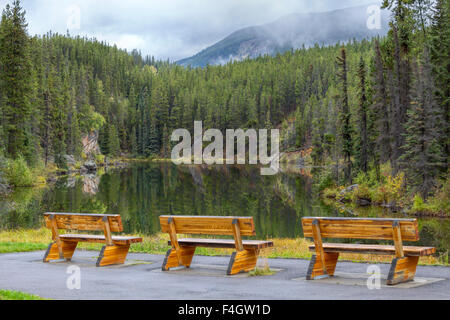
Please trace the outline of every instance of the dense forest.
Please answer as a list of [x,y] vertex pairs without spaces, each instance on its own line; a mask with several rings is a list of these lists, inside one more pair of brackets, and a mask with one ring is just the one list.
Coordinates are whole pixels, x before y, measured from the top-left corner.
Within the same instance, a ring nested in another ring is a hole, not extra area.
[[447,175],[449,155],[449,104],[450,38],[449,15],[450,5],[448,0],[385,0],[382,6],[393,11],[388,37],[358,41],[351,40],[347,43],[294,50],[273,57],[265,56],[224,65],[199,68],[185,67],[143,56],[136,50],[130,53],[97,40],[50,33],[42,36],[29,37],[24,10],[17,0],[3,10],[0,29],[0,155],[8,159],[24,158],[29,167],[45,166],[52,162],[61,168],[67,167],[65,154],[83,160],[82,137],[97,131],[102,154],[114,157],[168,157],[170,153],[170,134],[175,128],[193,129],[194,120],[202,120],[204,129],[253,128],[282,128],[282,151],[312,150],[311,156],[315,166],[335,164],[329,178],[336,184],[351,184],[360,173],[375,172],[378,176],[382,165],[388,164],[393,176],[403,171],[406,176],[406,187],[413,193],[418,192],[425,198],[432,194]]

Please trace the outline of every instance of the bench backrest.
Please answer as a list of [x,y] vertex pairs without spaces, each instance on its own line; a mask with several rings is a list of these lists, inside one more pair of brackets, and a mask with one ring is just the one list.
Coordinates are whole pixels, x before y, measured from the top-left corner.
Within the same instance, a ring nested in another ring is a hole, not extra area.
[[302,221],[304,237],[313,237],[313,221],[318,220],[320,228],[320,233],[322,238],[351,239],[363,239],[386,240],[394,240],[393,225],[396,221],[399,224],[401,233],[401,239],[404,241],[418,241],[419,239],[418,224],[416,219],[394,219],[372,218],[348,218],[326,217],[303,217]]
[[177,234],[191,234],[214,235],[234,235],[233,221],[237,221],[239,225],[241,236],[253,236],[256,234],[253,220],[253,217],[223,217],[201,216],[160,216],[160,223],[162,232],[170,233],[169,219],[173,218],[175,229]]
[[56,223],[57,229],[68,229],[84,231],[100,231],[104,230],[105,225],[105,221],[102,219],[108,219],[109,223],[109,227],[111,232],[122,232],[123,228],[121,219],[120,215],[89,214],[76,213],[44,213],[44,216],[46,227],[52,229],[52,219],[55,219]]

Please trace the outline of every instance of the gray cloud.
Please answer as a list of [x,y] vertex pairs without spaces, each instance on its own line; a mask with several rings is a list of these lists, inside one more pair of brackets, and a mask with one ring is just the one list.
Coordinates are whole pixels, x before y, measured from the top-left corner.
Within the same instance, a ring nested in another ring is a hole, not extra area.
[[[220,40],[238,29],[249,26],[264,24],[275,20],[286,14],[308,12],[326,11],[353,6],[381,2],[378,0],[262,0],[142,0],[22,0],[22,4],[27,11],[27,17],[30,35],[44,34],[50,31],[65,34],[68,28],[68,21],[76,21],[70,8],[80,8],[80,29],[69,27],[69,34],[93,37],[129,50],[138,49],[144,54],[154,55],[157,59],[165,59],[176,60],[190,56]],[[0,0],[0,4],[2,8],[10,1]]]

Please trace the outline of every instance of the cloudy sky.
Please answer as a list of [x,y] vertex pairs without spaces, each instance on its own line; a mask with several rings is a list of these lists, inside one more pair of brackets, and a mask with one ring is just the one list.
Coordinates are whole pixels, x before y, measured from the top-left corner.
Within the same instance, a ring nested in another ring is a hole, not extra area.
[[[22,0],[22,6],[26,9],[30,35],[43,34],[49,31],[64,33],[69,30],[70,34],[93,37],[129,50],[138,49],[144,54],[154,55],[158,59],[169,59],[173,61],[190,56],[222,39],[231,33],[243,27],[268,23],[286,14],[325,11],[380,2],[380,0]],[[13,0],[0,0],[1,9]]]

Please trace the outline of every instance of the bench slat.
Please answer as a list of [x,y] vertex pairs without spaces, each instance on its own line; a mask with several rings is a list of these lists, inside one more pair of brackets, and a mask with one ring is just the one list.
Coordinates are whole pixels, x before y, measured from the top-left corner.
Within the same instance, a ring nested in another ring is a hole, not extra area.
[[239,221],[239,227],[241,232],[241,236],[252,236],[256,235],[255,229],[253,221],[253,217],[222,217],[200,216],[160,216],[160,224],[163,233],[170,233],[168,220],[173,217],[177,234],[190,234],[213,235],[234,235],[233,230],[232,223],[235,218]]
[[[63,234],[65,235],[60,235],[61,240],[66,241],[92,242],[97,243],[104,243],[106,242],[105,237],[104,235],[97,235],[77,234]],[[116,236],[112,236],[112,240],[114,244],[126,244],[137,243],[142,242],[142,238],[138,237]]]
[[[392,255],[396,255],[395,246],[385,245],[378,245],[356,244],[327,243],[324,243],[323,246],[325,252],[330,253],[338,252],[345,253],[364,253],[369,254]],[[434,254],[436,249],[432,247],[405,246],[403,245],[403,249],[405,256],[426,256]],[[315,251],[315,246],[310,244],[309,250],[313,252]]]
[[[193,246],[213,248],[226,248],[235,249],[235,241],[231,239],[230,240],[226,239],[204,239],[188,238],[183,239],[179,239],[178,242],[180,246]],[[242,241],[244,249],[262,249],[266,248],[273,247],[273,241],[246,240]],[[171,243],[169,240],[168,244],[171,245]]]
[[44,217],[47,228],[51,228],[51,221],[50,217],[53,216],[56,220],[58,230],[59,229],[68,229],[86,231],[103,231],[104,223],[102,219],[106,216],[109,219],[111,232],[122,232],[123,228],[121,219],[120,215],[111,215],[91,214],[73,213],[45,213]]
[[393,240],[393,230],[392,225],[394,221],[398,221],[400,225],[401,235],[403,241],[418,241],[419,239],[418,224],[416,219],[407,219],[355,218],[304,217],[302,221],[304,237],[313,237],[312,222],[316,219],[320,221],[320,229],[322,238],[362,239],[387,240]]

